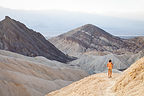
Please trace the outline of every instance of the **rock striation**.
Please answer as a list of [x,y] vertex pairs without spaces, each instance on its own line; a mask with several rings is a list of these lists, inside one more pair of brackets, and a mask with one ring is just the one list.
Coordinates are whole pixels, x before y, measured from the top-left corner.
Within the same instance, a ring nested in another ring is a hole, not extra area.
[[39,56],[43,56],[51,60],[56,60],[64,63],[72,60],[73,59],[67,56],[59,50],[52,44],[43,37],[40,33],[36,32],[31,29],[27,28],[24,24],[20,23],[20,22],[10,18],[11,17],[6,16],[5,19],[0,22],[0,49],[5,50],[11,51],[14,52],[28,56],[33,56],[31,57]]
[[0,96],[43,96],[48,92],[50,92],[61,88],[72,83],[73,82],[83,78],[88,75],[85,71],[82,70],[77,67],[74,67],[66,65],[66,64],[55,61],[52,61],[43,57],[40,56],[36,57],[31,57],[25,56],[15,53],[7,51],[1,50],[0,51],[0,92]]
[[111,53],[119,55],[127,53],[137,53],[143,49],[144,47],[144,39],[140,39],[143,38],[144,38],[144,37],[137,38],[133,39],[123,39],[116,36],[114,36],[108,33],[102,29],[94,25],[90,24],[87,24],[80,27],[63,34],[56,37],[54,37],[48,40],[52,43],[58,48],[65,53],[70,55],[77,56],[81,56],[81,54],[90,54],[103,55]]
[[109,60],[111,59],[114,65],[114,69],[121,71],[125,70],[125,69],[129,68],[129,66],[139,59],[143,57],[144,55],[144,50],[140,51],[139,53],[133,54],[126,54],[120,55],[112,54],[108,54],[103,56],[87,55],[83,55],[79,58],[78,59],[68,63],[69,65],[73,66],[77,66],[86,71],[90,74],[99,73],[103,72],[103,71],[107,72],[107,66],[106,66]]

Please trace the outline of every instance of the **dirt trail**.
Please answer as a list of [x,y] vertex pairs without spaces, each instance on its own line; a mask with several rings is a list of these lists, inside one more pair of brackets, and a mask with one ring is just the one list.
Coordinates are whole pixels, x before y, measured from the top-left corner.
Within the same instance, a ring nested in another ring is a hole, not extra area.
[[115,79],[114,78],[110,78],[109,80],[108,78],[108,85],[109,85],[104,92],[105,93],[104,96],[115,96],[115,94],[113,93],[111,89],[112,87],[115,83]]
[[[115,84],[115,80],[118,77],[119,74],[113,74],[113,77],[112,78],[109,78],[107,77],[107,74],[104,74],[105,73],[97,74],[98,77],[103,77],[101,79],[104,80],[102,82],[99,82],[100,84],[97,84],[100,85],[99,87],[100,87],[100,89],[102,89],[102,90],[98,90],[97,95],[96,96],[98,95],[98,96],[115,96],[115,94],[112,92],[111,88],[113,87],[113,85]],[[101,84],[105,86],[101,86]],[[102,94],[99,94],[99,93],[102,93]],[[94,95],[95,96],[95,95]]]
[[114,73],[112,78],[108,78],[106,73],[99,73],[101,74],[96,74],[85,78],[79,81],[75,82],[68,86],[56,91],[52,92],[45,96],[115,96],[115,95],[111,90],[111,89],[115,82],[115,79],[120,75],[118,74]]

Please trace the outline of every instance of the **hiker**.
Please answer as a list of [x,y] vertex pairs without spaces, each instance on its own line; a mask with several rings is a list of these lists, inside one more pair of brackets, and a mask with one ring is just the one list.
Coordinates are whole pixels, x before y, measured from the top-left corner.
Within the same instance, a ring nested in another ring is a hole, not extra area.
[[113,65],[111,60],[110,59],[107,65],[108,69],[108,78],[111,78],[112,76],[112,71]]

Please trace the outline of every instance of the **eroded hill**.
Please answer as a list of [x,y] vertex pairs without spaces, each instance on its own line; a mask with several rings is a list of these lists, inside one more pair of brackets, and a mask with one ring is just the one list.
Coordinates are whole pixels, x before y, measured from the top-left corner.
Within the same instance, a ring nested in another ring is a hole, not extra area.
[[0,50],[0,96],[43,96],[48,92],[50,92],[61,88],[67,85],[82,78],[83,78],[88,75],[86,72],[76,67],[72,67],[62,63],[56,61],[52,61],[47,59],[44,57],[29,57],[14,53],[2,50]]

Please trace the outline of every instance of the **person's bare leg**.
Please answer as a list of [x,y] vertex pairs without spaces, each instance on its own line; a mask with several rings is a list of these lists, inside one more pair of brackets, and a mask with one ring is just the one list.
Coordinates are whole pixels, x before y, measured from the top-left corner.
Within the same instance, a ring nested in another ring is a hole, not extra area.
[[108,78],[110,78],[110,70],[108,68]]
[[109,77],[109,69],[108,71],[108,79]]
[[112,68],[110,71],[110,78],[112,78]]

